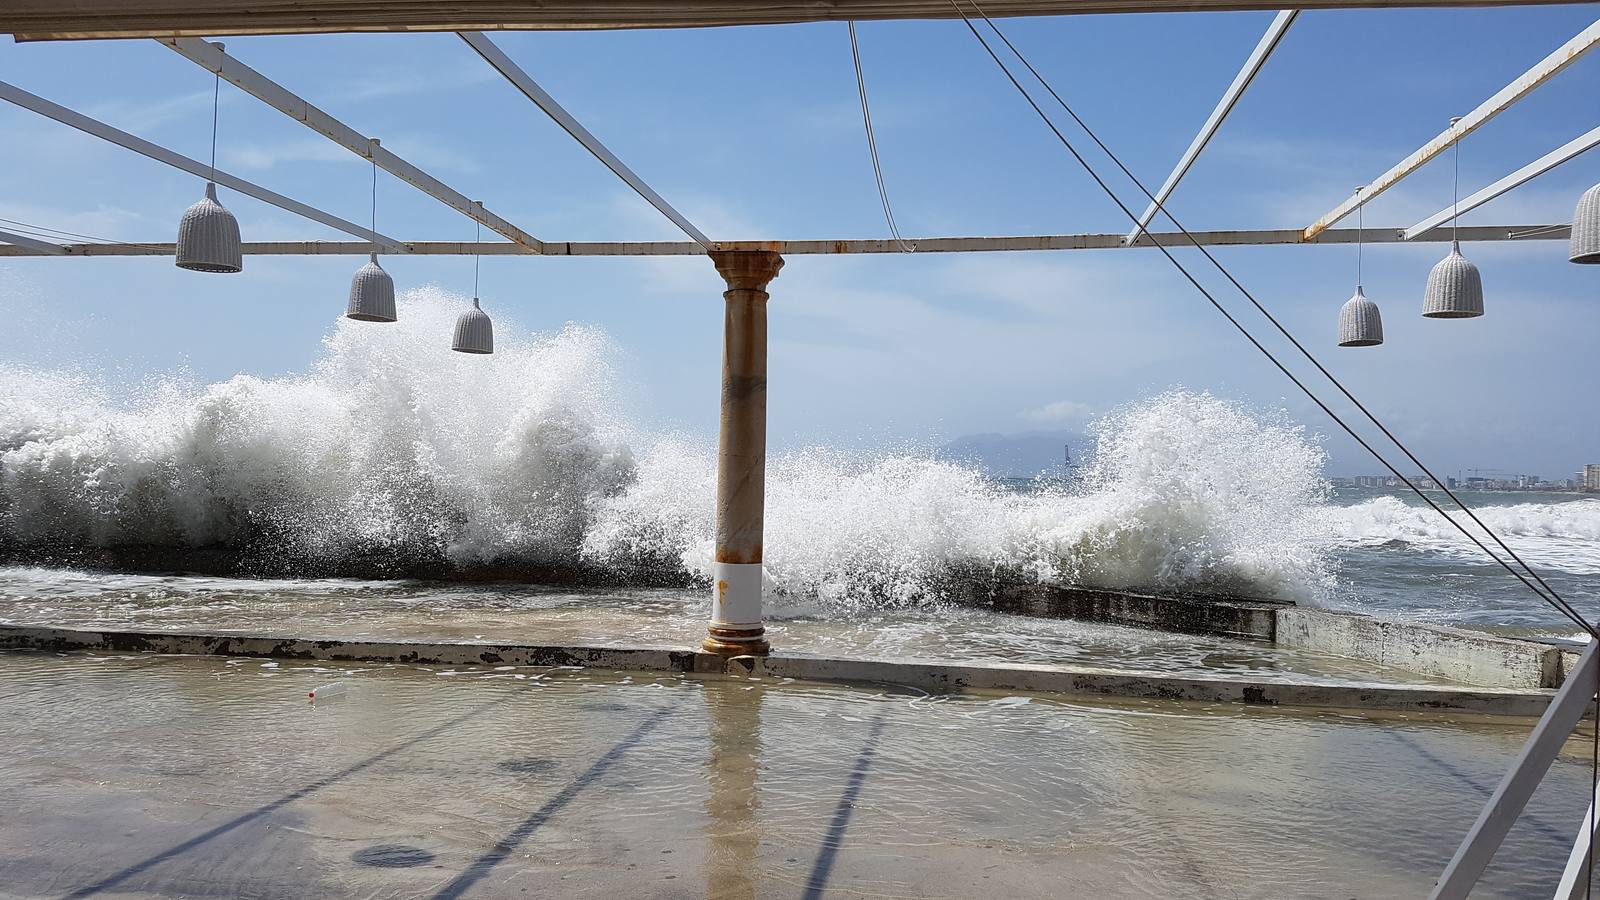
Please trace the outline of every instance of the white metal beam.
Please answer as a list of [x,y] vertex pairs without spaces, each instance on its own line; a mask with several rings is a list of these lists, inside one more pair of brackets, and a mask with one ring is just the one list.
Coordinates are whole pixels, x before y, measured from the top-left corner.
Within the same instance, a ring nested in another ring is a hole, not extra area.
[[[918,253],[1020,252],[1154,248],[1154,243],[1125,244],[1122,234],[1089,234],[977,237],[934,237],[917,239]],[[847,255],[904,253],[898,242],[888,239],[859,240],[808,240],[722,241],[711,245],[713,250],[768,250],[787,255]],[[616,242],[545,242],[542,256],[617,256],[649,257],[702,255],[706,249],[690,241]],[[1461,229],[1462,239],[1474,242],[1568,240],[1570,225],[1483,225]],[[1304,246],[1299,228],[1270,230],[1191,232],[1195,241],[1208,246]],[[357,242],[295,241],[291,242],[246,242],[242,248],[245,255],[366,255],[370,245]],[[532,250],[509,242],[453,242],[419,241],[403,243],[403,252],[412,255],[480,255],[503,256],[532,255]],[[65,245],[69,256],[171,256],[172,243],[90,243]],[[1366,244],[1401,242],[1400,228],[1368,228],[1363,232]],[[1355,243],[1358,229],[1332,229],[1317,244]],[[1148,235],[1169,248],[1185,236],[1174,232],[1153,232]],[[0,245],[0,257],[42,255],[22,248]],[[1442,242],[1450,239],[1447,233],[1419,237],[1418,242]]]
[[479,32],[464,31],[457,34],[485,60],[625,182],[702,247],[709,249],[712,241],[662,198],[607,148],[486,36]]
[[1530,180],[1568,161],[1600,144],[1600,126],[1459,201],[1458,211],[1456,205],[1448,206],[1407,229],[1403,235],[1406,240],[1411,240],[1444,224],[1454,216],[1464,214],[1516,188]]
[[1600,42],[1600,20],[1597,20],[1567,42],[1444,131],[1370,183],[1362,193],[1341,203],[1304,230],[1304,240],[1310,241],[1355,210],[1359,202],[1369,202],[1424,165],[1455,142],[1489,121],[1570,65]]
[[1597,784],[1589,806],[1579,827],[1577,836],[1557,888],[1553,895],[1553,900],[1580,900],[1588,895],[1589,881],[1588,877],[1591,843],[1595,836],[1589,825],[1593,822],[1600,824],[1595,818],[1596,807],[1600,805],[1600,784]]
[[1299,9],[1289,9],[1278,13],[1202,127],[1126,238],[1126,242],[1130,244],[1136,241],[1194,163],[1248,88],[1300,13]]
[[[248,0],[7,0],[0,4],[0,33],[15,33],[19,40],[84,39],[348,32],[457,31],[464,29],[549,29],[679,28],[882,19],[958,19],[954,5],[938,0],[829,0],[820,3],[789,0],[556,0],[509,2],[505,0],[454,0],[450,2],[346,0],[276,0],[270,3]],[[1277,9],[1275,0],[991,0],[983,5],[992,17],[1120,13],[1147,13]],[[1522,6],[1578,0],[1298,0],[1307,9],[1346,8]]]
[[1585,712],[1595,694],[1596,674],[1600,670],[1599,641],[1591,640],[1532,732],[1510,768],[1487,802],[1430,894],[1430,900],[1466,900],[1486,867]]
[[104,140],[114,143],[153,159],[265,202],[381,246],[390,253],[402,250],[399,241],[292,199],[219,170],[213,171],[209,165],[186,157],[25,91],[0,80],[0,98]]
[[31,237],[0,230],[0,241],[34,251],[40,255],[64,255],[69,252],[65,246]]
[[197,38],[159,39],[161,43],[200,66],[219,75],[242,90],[359,156],[371,160],[379,167],[508,239],[538,252],[543,245],[536,238],[498,216],[485,210],[462,194],[311,104],[302,98],[224,52],[220,46]]
[[[802,3],[791,0],[595,0],[509,3],[504,0],[453,0],[449,3],[408,0],[374,3],[369,0],[317,0],[263,3],[250,0],[70,0],[8,0],[0,6],[0,33],[15,33],[19,40],[31,40],[349,32],[458,31],[465,28],[570,30],[585,29],[700,27],[882,19],[956,19],[953,4],[936,0],[834,0]],[[1185,12],[1276,9],[1274,0],[994,0],[983,5],[992,17],[1085,14]],[[1299,0],[1306,9],[1345,8],[1523,6],[1576,0]]]

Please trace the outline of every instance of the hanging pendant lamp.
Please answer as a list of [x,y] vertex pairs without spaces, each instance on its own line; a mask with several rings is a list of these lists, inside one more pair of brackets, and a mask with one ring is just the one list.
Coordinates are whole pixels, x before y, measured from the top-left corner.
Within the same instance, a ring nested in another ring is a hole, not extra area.
[[1341,307],[1339,323],[1339,347],[1354,347],[1375,346],[1383,343],[1381,315],[1376,304],[1365,296],[1360,285],[1357,285],[1354,295]]
[[[1425,291],[1423,315],[1430,318],[1466,318],[1482,316],[1484,312],[1481,277],[1478,268],[1460,253],[1458,212],[1459,206],[1459,138],[1453,148],[1455,161],[1454,194],[1452,221],[1453,235],[1451,251],[1436,265],[1430,273]],[[1452,126],[1459,121],[1459,117],[1451,120]]]
[[379,265],[375,252],[369,258],[369,262],[358,269],[352,279],[346,317],[355,320],[373,322],[397,322],[394,283],[391,276]]
[[[218,200],[215,182],[215,167],[218,105],[220,94],[220,73],[214,85],[211,179],[207,181],[204,198],[186,210],[180,222],[176,244],[175,261],[179,268],[194,271],[214,273],[236,273],[242,271],[241,239],[237,220]],[[224,45],[214,44],[220,52]]]
[[180,268],[193,271],[215,273],[237,273],[243,270],[240,231],[235,217],[218,202],[215,184],[208,181],[204,198],[186,210],[180,222],[176,246],[176,265]]
[[[474,287],[473,308],[461,314],[456,321],[452,343],[452,351],[475,354],[492,354],[494,348],[492,323],[490,317],[481,310],[478,294],[478,280],[479,256],[475,253],[474,266]],[[481,242],[481,220],[477,228],[478,237]],[[481,202],[476,204],[481,207]]]
[[1572,221],[1570,243],[1570,262],[1584,264],[1600,264],[1600,183],[1585,192],[1578,202]]
[[[1358,205],[1357,278],[1355,293],[1341,308],[1339,319],[1339,336],[1338,345],[1342,347],[1356,347],[1375,346],[1383,343],[1381,315],[1377,305],[1364,295],[1361,284],[1361,259],[1364,234],[1364,202]],[[1362,188],[1357,188],[1358,197]]]
[[1461,254],[1458,242],[1453,241],[1451,251],[1430,272],[1425,293],[1423,315],[1432,318],[1466,318],[1482,316],[1484,312],[1481,278],[1478,268]]
[[456,322],[452,344],[452,349],[459,352],[477,354],[493,354],[493,332],[491,318],[481,310],[479,298],[474,297],[472,309],[461,314]]
[[[378,262],[375,248],[369,258],[369,262],[358,269],[352,279],[346,317],[354,320],[376,322],[397,322],[394,281]],[[376,232],[376,192],[377,172],[375,160],[372,167],[373,182],[372,197],[372,231]],[[379,142],[374,138],[371,143],[376,147]]]

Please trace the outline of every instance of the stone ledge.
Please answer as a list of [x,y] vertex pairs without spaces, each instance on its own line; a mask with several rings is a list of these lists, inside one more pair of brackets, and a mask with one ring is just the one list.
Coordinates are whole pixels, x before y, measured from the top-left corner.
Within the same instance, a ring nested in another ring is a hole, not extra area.
[[1003,612],[1030,616],[1102,622],[1167,631],[1265,641],[1280,647],[1310,651],[1383,665],[1398,670],[1475,686],[1520,689],[1557,688],[1575,661],[1576,650],[1564,651],[1545,642],[1504,638],[1464,629],[1379,619],[1365,614],[1298,607],[1293,602],[1265,599],[1174,595],[1070,586],[1015,584],[990,589],[969,599]]
[[1102,622],[1184,633],[1216,635],[1273,642],[1276,632],[1276,611],[1295,606],[1289,601],[1171,595],[1084,587],[1035,584],[1016,584],[997,587],[980,598],[998,611],[1039,617]]
[[97,631],[0,625],[0,649],[64,652],[89,651],[266,657],[328,661],[367,661],[443,665],[491,665],[569,666],[628,671],[654,671],[704,675],[755,675],[827,682],[892,684],[936,692],[986,689],[1273,706],[1390,710],[1528,717],[1540,716],[1551,697],[1550,691],[1301,681],[1270,681],[1218,676],[1177,676],[1164,673],[1079,667],[956,664],[919,660],[847,659],[793,655],[725,659],[716,655],[669,648],[334,640],[186,633]]
[[1562,679],[1561,649],[1543,644],[1505,638],[1449,627],[1381,620],[1363,614],[1298,608],[1277,609],[1276,646],[1369,661],[1410,672],[1437,677],[1464,684],[1517,689],[1557,688]]

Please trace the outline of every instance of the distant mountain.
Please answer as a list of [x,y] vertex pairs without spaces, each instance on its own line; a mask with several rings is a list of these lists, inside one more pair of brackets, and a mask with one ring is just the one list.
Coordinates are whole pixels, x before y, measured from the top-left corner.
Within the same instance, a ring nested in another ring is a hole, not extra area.
[[1043,473],[1058,474],[1062,472],[1064,446],[1070,446],[1074,462],[1084,462],[1092,446],[1091,440],[1083,432],[1067,431],[1033,431],[1018,434],[1004,435],[996,433],[977,434],[958,437],[942,447],[937,453],[940,458],[982,469],[991,475],[1003,477],[1030,477]]

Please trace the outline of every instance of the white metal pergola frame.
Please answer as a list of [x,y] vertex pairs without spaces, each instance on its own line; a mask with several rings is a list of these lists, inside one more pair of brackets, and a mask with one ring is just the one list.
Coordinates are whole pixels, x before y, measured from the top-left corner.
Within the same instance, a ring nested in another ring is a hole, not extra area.
[[468,217],[535,253],[542,251],[542,243],[527,232],[485,209],[479,204],[307,101],[224,52],[220,46],[197,38],[174,38],[159,41],[196,64],[327,138]]
[[[250,242],[243,251],[252,255],[367,253],[374,243],[388,253],[435,255],[462,254],[668,256],[704,253],[714,249],[766,249],[788,254],[863,254],[905,251],[898,242],[877,240],[755,241],[712,241],[601,142],[492,41],[481,32],[457,32],[464,42],[627,184],[694,241],[543,242],[285,88],[207,41],[196,38],[157,38],[163,44],[302,124],[508,239],[514,247],[473,242],[403,241],[378,233],[225,172],[215,172],[216,183],[371,242],[359,251],[337,242]],[[1330,228],[1355,209],[1402,181],[1460,138],[1500,114],[1600,43],[1600,21],[1594,22],[1450,127],[1312,224],[1293,233],[1280,229],[1206,232],[1200,243],[1215,245],[1337,244],[1351,238]],[[1111,249],[1117,246],[1147,246],[1182,235],[1145,230],[1242,98],[1299,14],[1292,9],[1279,11],[1134,228],[1113,244],[1097,234],[920,238],[914,243],[918,252],[976,252]],[[1,81],[0,98],[190,173],[209,178],[210,167]],[[23,235],[15,242],[0,234],[0,256],[120,256],[161,255],[164,242],[61,244]],[[1600,144],[1599,127],[1462,200],[1463,214]],[[1461,231],[1469,241],[1564,240],[1568,234],[1561,224],[1479,226]],[[1417,241],[1452,217],[1448,208],[1406,229],[1367,228],[1369,242]]]
[[[713,241],[708,248],[690,241],[544,241],[538,253],[512,242],[417,241],[401,244],[392,252],[402,255],[435,256],[663,257],[704,255],[709,251],[770,251],[787,256],[905,254],[904,248],[894,239],[827,240]],[[1310,246],[1300,238],[1300,228],[1244,231],[1146,232],[1136,244],[1127,244],[1124,235],[1112,233],[915,238],[917,254],[1153,249],[1158,241],[1166,247],[1188,245],[1191,239],[1200,246]],[[80,243],[59,245],[59,254],[0,244],[0,257],[55,255],[99,257],[171,256],[175,250],[172,242],[147,243]],[[1571,229],[1566,223],[1461,227],[1460,240],[1474,242],[1567,241]],[[329,241],[244,242],[245,255],[293,256],[368,255],[369,243]],[[1406,243],[1403,229],[1368,227],[1359,235],[1365,244]],[[1352,244],[1358,240],[1358,229],[1342,228],[1324,231],[1314,245]],[[1415,239],[1412,243],[1448,242],[1451,236],[1439,231]]]
[[1403,236],[1405,240],[1413,240],[1482,205],[1573,159],[1600,144],[1600,126],[1597,127],[1463,199],[1456,205],[1448,206],[1405,230]]
[[1575,62],[1600,43],[1600,20],[1597,20],[1429,141],[1366,185],[1361,192],[1343,201],[1304,230],[1305,241],[1315,240],[1319,234],[1402,181],[1461,139],[1508,109]]
[[142,155],[293,213],[363,239],[388,251],[398,251],[401,245],[400,241],[271,190],[128,133],[88,116],[47,100],[8,83],[0,82],[0,98],[106,141],[117,144]]

